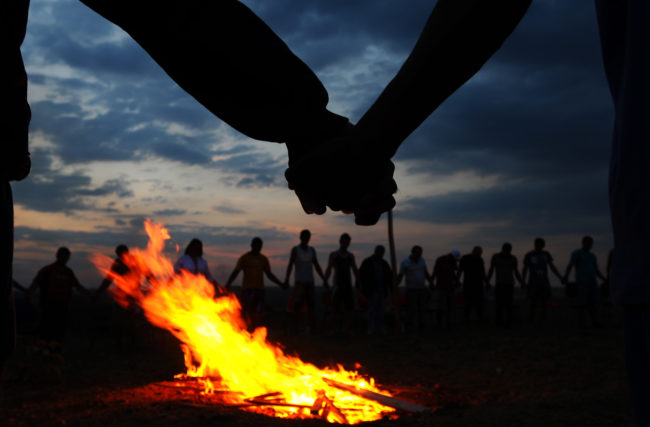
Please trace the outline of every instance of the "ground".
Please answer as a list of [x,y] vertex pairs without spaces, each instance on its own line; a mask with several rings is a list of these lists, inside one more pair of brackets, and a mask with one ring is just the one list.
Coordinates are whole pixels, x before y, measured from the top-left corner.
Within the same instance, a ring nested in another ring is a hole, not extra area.
[[[517,299],[517,321],[511,329],[496,329],[490,315],[483,323],[475,320],[465,323],[457,310],[451,331],[432,326],[424,332],[412,333],[393,330],[385,335],[366,336],[362,312],[356,312],[353,330],[343,336],[322,331],[311,335],[292,330],[289,315],[281,309],[287,294],[275,289],[268,298],[270,339],[281,343],[287,352],[299,354],[303,360],[322,366],[340,363],[352,370],[357,362],[362,365],[362,372],[375,378],[379,385],[399,396],[427,405],[432,411],[422,414],[401,414],[398,419],[376,421],[368,424],[379,426],[556,425],[633,425],[625,377],[621,323],[614,307],[601,307],[605,328],[580,327],[568,302],[559,296],[546,321],[530,323],[527,317],[528,307],[524,299]],[[20,325],[17,350],[5,374],[1,399],[2,425],[21,425],[140,426],[249,426],[330,425],[323,420],[288,420],[272,418],[206,402],[195,396],[169,386],[173,375],[183,371],[183,357],[174,338],[167,333],[141,324],[135,330],[136,345],[125,342],[120,350],[105,321],[115,312],[107,302],[93,304],[80,299],[75,300],[70,313],[71,324],[63,352],[63,360],[36,353],[33,318],[29,306],[18,299]]]

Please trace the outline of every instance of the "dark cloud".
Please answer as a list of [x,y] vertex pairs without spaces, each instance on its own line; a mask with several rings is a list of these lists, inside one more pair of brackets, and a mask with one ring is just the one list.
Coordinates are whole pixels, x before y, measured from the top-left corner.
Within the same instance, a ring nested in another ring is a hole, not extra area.
[[226,205],[216,205],[211,208],[211,209],[216,212],[223,214],[230,215],[239,215],[246,214],[245,210],[230,206]]
[[133,197],[134,195],[127,182],[121,179],[109,179],[99,186],[92,186],[91,177],[82,172],[62,173],[53,166],[51,157],[46,154],[40,153],[34,157],[32,173],[28,179],[15,184],[15,203],[25,208],[43,212],[63,212],[67,214],[71,214],[76,211],[87,211],[118,212],[113,203],[109,203],[105,206],[101,206],[95,198],[105,196],[114,196],[120,199]]
[[164,210],[160,210],[154,211],[154,214],[160,216],[179,216],[183,215],[187,213],[187,210],[183,209],[162,209]]

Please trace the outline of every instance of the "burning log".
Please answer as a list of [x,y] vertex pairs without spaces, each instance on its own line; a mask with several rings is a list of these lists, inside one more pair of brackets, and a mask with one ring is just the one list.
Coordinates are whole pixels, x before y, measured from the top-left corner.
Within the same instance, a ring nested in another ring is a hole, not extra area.
[[356,395],[379,403],[383,405],[407,412],[417,413],[426,412],[430,410],[429,408],[418,404],[378,393],[368,390],[362,389],[330,379],[324,378],[325,382],[332,386]]

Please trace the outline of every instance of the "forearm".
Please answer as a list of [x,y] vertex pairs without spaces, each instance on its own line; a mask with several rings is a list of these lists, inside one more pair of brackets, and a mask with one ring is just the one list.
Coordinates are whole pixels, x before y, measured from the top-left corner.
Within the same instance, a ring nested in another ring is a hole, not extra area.
[[480,0],[439,0],[430,16],[412,52],[398,73],[364,116],[360,119],[355,130],[364,142],[371,144],[384,155],[392,157],[403,140],[414,130],[449,96],[478,71],[482,66],[498,49],[520,21],[532,0],[514,0],[491,2]]

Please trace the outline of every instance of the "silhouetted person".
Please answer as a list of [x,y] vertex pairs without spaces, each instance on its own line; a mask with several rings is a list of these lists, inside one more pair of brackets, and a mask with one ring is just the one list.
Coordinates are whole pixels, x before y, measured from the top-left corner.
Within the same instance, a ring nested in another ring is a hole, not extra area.
[[258,237],[254,237],[251,242],[251,250],[240,257],[226,284],[226,289],[230,290],[232,284],[241,270],[243,272],[242,291],[240,300],[242,308],[242,313],[251,330],[260,325],[264,307],[265,294],[264,289],[264,275],[273,282],[284,289],[288,287],[282,282],[271,272],[270,265],[268,258],[261,253],[263,243],[262,239]]
[[195,238],[190,241],[185,250],[183,256],[179,257],[174,266],[174,270],[178,275],[182,270],[197,275],[201,275],[212,284],[217,292],[219,288],[217,281],[213,277],[210,272],[207,262],[203,257],[203,246],[201,240]]
[[344,233],[340,236],[339,243],[339,249],[330,253],[327,267],[325,273],[325,282],[327,283],[332,272],[334,272],[333,281],[332,280],[333,290],[332,305],[333,311],[339,319],[342,317],[342,325],[346,333],[350,333],[351,319],[355,304],[354,297],[354,291],[352,283],[352,274],[357,285],[359,281],[358,271],[354,255],[347,250],[351,242],[350,234]]
[[295,265],[294,280],[293,309],[295,317],[294,323],[297,330],[302,308],[305,305],[307,305],[308,323],[312,333],[315,329],[315,284],[313,272],[314,268],[324,283],[325,277],[318,261],[315,248],[308,245],[311,237],[311,232],[306,229],[301,231],[300,236],[300,244],[292,248],[288,265],[285,277],[285,286],[288,287],[289,279],[293,268]]
[[449,253],[437,258],[434,267],[431,277],[431,290],[435,289],[438,294],[438,306],[437,319],[440,326],[444,325],[447,329],[451,328],[452,313],[455,302],[455,290],[458,285],[457,276],[458,271],[457,267],[460,254],[456,249]]
[[397,277],[397,287],[400,284],[402,279],[405,279],[408,319],[409,327],[415,330],[424,328],[424,312],[430,295],[425,285],[425,281],[431,282],[431,277],[427,270],[426,264],[422,256],[423,251],[421,246],[416,245],[412,247],[409,257],[403,260],[400,266],[400,271]]
[[459,281],[463,278],[462,282],[464,295],[464,310],[465,320],[469,320],[471,316],[472,311],[475,311],[479,320],[483,320],[484,314],[484,287],[487,283],[485,265],[482,257],[483,249],[479,246],[475,246],[470,254],[462,256],[459,263],[457,280]]
[[[118,287],[114,287],[111,291],[115,296],[111,305],[111,335],[113,335],[119,349],[123,351],[127,347],[132,347],[136,342],[136,331],[137,325],[141,317],[141,309],[137,303],[128,295]],[[129,255],[129,247],[123,244],[119,244],[115,249],[116,258],[110,268],[111,273],[121,277],[128,275],[131,271],[124,259]],[[103,280],[93,296],[96,301],[109,287],[114,282],[108,274]],[[116,300],[126,304],[124,307],[114,301]],[[91,345],[91,347],[94,343],[94,336]]]
[[85,294],[90,295],[88,291],[80,284],[72,270],[66,265],[71,255],[70,249],[61,246],[56,253],[56,261],[40,269],[29,288],[30,293],[38,286],[41,316],[39,335],[43,345],[54,351],[60,351],[68,327],[69,306],[72,296],[72,292],[75,288]]
[[599,300],[599,293],[597,279],[606,280],[598,268],[596,256],[591,251],[594,242],[592,236],[585,236],[582,240],[582,247],[572,252],[570,260],[563,278],[563,283],[566,283],[573,268],[575,267],[575,275],[576,293],[575,304],[578,310],[579,318],[581,325],[584,325],[585,319],[585,310],[589,313],[593,326],[597,327],[601,326],[596,310],[596,305]]
[[365,259],[362,263],[359,270],[359,274],[361,285],[361,292],[365,295],[368,300],[368,334],[381,333],[385,333],[384,317],[384,313],[386,298],[391,292],[393,278],[391,269],[388,263],[383,259],[385,252],[384,246],[379,245],[375,247],[373,255]]
[[551,297],[551,289],[548,274],[549,268],[562,283],[563,280],[561,275],[553,263],[553,259],[550,253],[544,249],[545,245],[545,240],[541,238],[536,238],[534,242],[534,249],[526,254],[524,258],[524,268],[522,274],[523,281],[527,286],[528,295],[530,299],[530,320],[534,321],[537,306],[540,306],[541,314],[541,318],[545,320],[548,303]]
[[513,314],[513,304],[515,277],[522,287],[524,287],[524,283],[518,269],[518,262],[516,257],[512,253],[512,245],[508,243],[503,243],[501,252],[494,254],[492,258],[490,268],[487,277],[488,286],[493,273],[495,273],[495,300],[496,322],[497,326],[508,327],[512,326]]

